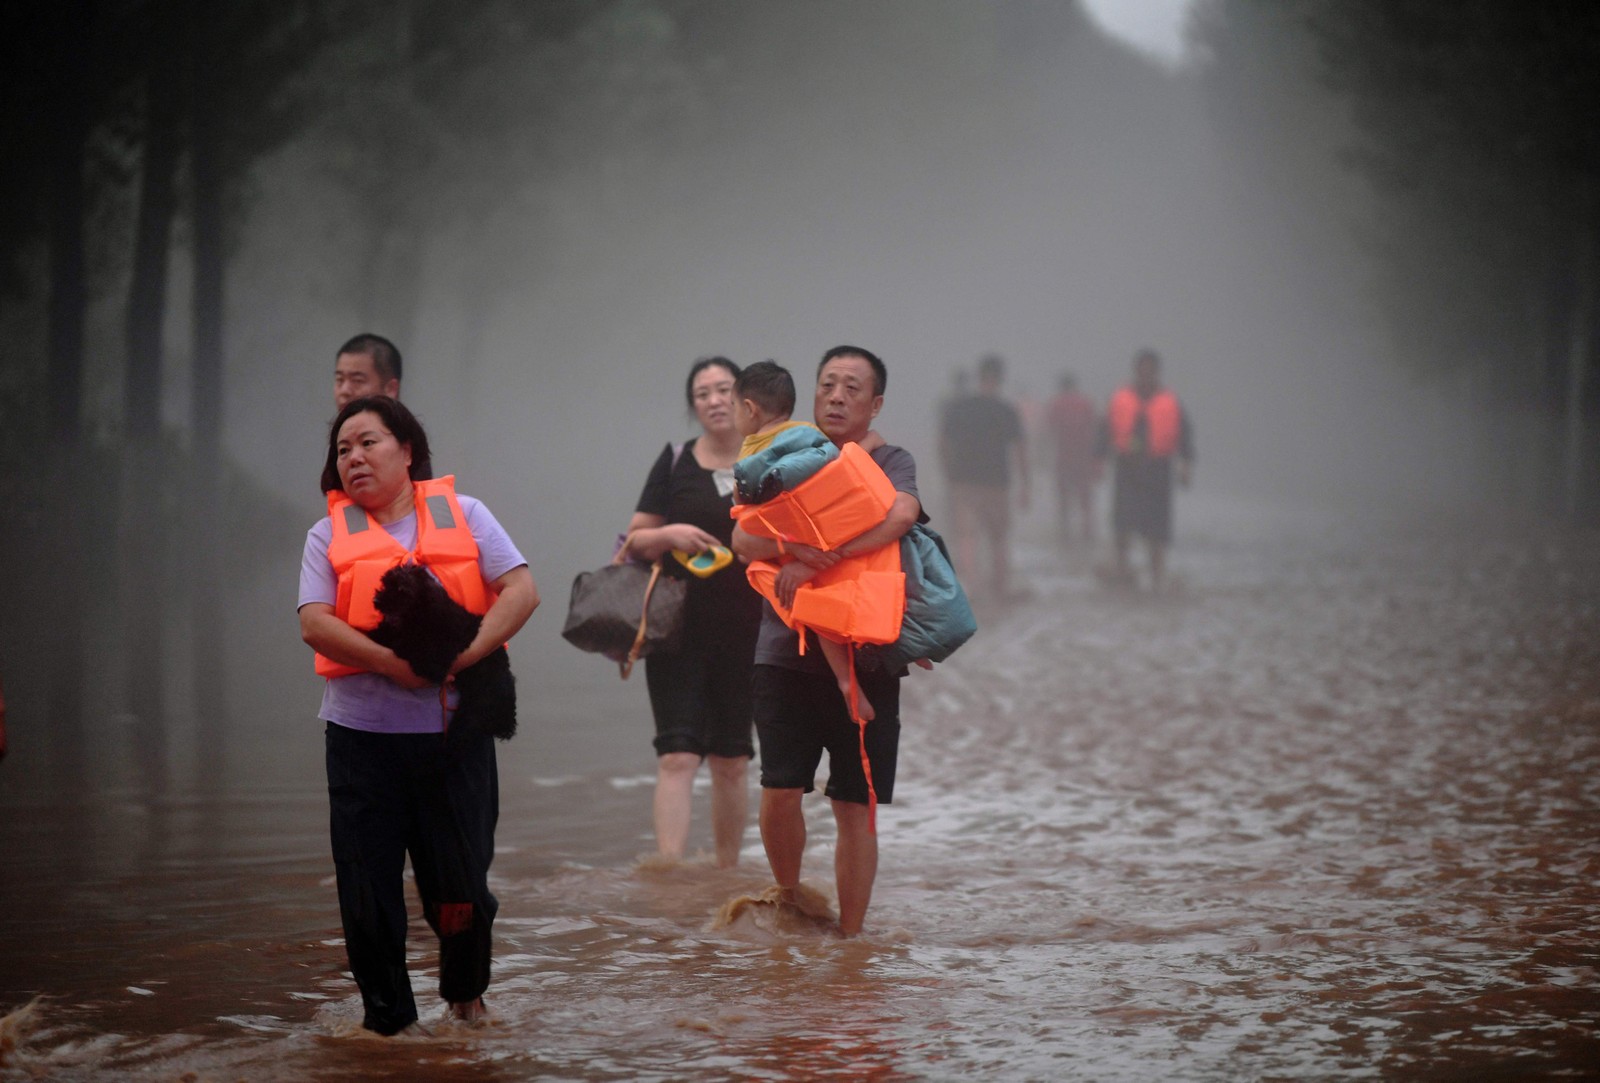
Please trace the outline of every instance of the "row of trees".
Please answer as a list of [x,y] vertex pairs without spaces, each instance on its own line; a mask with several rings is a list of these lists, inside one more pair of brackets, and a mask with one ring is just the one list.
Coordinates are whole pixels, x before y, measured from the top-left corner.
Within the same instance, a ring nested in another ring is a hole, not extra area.
[[[39,635],[25,637],[53,676],[47,709],[65,728],[84,714],[85,671],[111,664],[148,770],[161,770],[171,673],[192,671],[204,764],[219,758],[223,689],[222,553],[256,541],[250,527],[286,518],[261,511],[277,502],[229,464],[223,442],[228,267],[246,227],[260,165],[271,156],[308,146],[322,178],[355,208],[341,237],[347,309],[405,342],[418,303],[429,234],[456,227],[491,237],[502,213],[528,214],[541,178],[570,159],[573,145],[612,146],[607,133],[583,131],[569,104],[573,88],[612,88],[614,107],[603,119],[621,132],[650,124],[650,112],[682,98],[666,6],[646,0],[473,0],[19,0],[0,11],[0,133],[9,154],[0,182],[0,330],[6,345],[0,409],[0,490],[32,510],[31,527],[6,548],[20,566],[74,568],[62,577],[37,576]],[[109,613],[121,632],[115,652],[89,668],[93,638]],[[187,418],[163,420],[163,389],[187,389]],[[188,665],[174,667],[175,629],[188,628]],[[494,282],[463,292],[488,304]],[[187,316],[186,335],[171,325],[175,314]]]
[[[1336,147],[1340,164],[1367,179],[1372,195],[1343,225],[1358,230],[1377,273],[1373,283],[1401,358],[1424,374],[1466,376],[1498,407],[1532,407],[1563,417],[1560,465],[1546,463],[1546,473],[1561,475],[1560,506],[1568,518],[1578,514],[1586,482],[1593,479],[1583,421],[1600,407],[1600,384],[1594,374],[1599,220],[1596,203],[1600,172],[1600,7],[1586,0],[1459,0],[1211,0],[1199,13],[1199,41],[1212,55],[1208,87],[1235,126],[1246,116],[1279,123],[1270,140],[1245,146],[1260,161],[1285,162],[1310,148]],[[1310,169],[1277,171],[1298,190],[1287,193],[1307,214],[1307,196],[1327,186]],[[1314,122],[1310,129],[1282,124],[1287,119]]]
[[532,185],[572,158],[561,146],[579,139],[579,122],[564,107],[574,87],[610,86],[638,130],[650,123],[646,113],[680,97],[669,49],[673,25],[664,5],[637,0],[450,3],[446,0],[132,0],[21,0],[0,14],[0,132],[10,152],[0,211],[1,286],[9,306],[44,316],[30,326],[25,314],[7,323],[7,338],[33,338],[16,354],[43,358],[47,432],[55,440],[75,445],[85,432],[85,313],[116,290],[124,299],[119,436],[139,442],[158,435],[171,260],[177,238],[191,263],[189,443],[197,458],[216,461],[222,406],[224,294],[230,243],[249,204],[253,171],[262,159],[295,142],[326,145],[325,168],[359,212],[350,226],[352,308],[404,338],[416,301],[426,234],[464,220],[492,232],[497,211],[512,204],[522,213]]

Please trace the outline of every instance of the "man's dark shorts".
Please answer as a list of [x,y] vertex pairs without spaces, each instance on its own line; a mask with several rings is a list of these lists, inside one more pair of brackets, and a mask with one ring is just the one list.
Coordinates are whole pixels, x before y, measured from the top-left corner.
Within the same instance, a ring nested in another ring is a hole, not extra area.
[[[830,774],[824,793],[831,799],[867,804],[869,797],[862,765],[858,727],[852,719],[831,673],[810,673],[772,665],[756,665],[753,680],[755,721],[761,749],[761,784],[764,788],[813,790],[815,774],[825,748],[829,755]],[[877,715],[866,727],[866,743],[877,800],[888,804],[893,796],[899,732],[899,678],[871,671],[857,673],[862,688]]]
[[681,651],[645,658],[646,680],[656,728],[654,747],[658,756],[681,752],[729,758],[752,757],[755,751],[752,739],[750,658],[753,642],[738,651],[723,651],[708,643],[690,640]]

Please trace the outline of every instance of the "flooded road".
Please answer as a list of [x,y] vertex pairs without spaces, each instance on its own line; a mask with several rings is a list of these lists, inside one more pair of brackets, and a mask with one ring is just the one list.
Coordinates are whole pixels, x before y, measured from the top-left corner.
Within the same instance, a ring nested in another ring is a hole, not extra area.
[[[1498,534],[1483,523],[1411,529],[1197,501],[1181,505],[1173,596],[1126,595],[1097,585],[1089,556],[1030,539],[1021,557],[1033,596],[981,617],[982,633],[939,671],[907,679],[898,800],[881,811],[882,866],[865,937],[847,943],[763,911],[714,929],[719,906],[770,883],[752,825],[741,870],[650,867],[648,722],[642,684],[523,690],[523,734],[501,754],[502,818],[492,885],[500,899],[491,1025],[471,1030],[445,1021],[431,993],[437,959],[418,917],[411,961],[426,1031],[387,1041],[365,1036],[343,960],[327,842],[319,731],[308,721],[288,771],[263,770],[260,785],[218,795],[115,789],[85,795],[6,781],[0,796],[0,907],[0,1079],[876,1079],[1152,1079],[1593,1078],[1600,1055],[1600,540],[1594,533]],[[814,798],[805,880],[831,890],[831,821]],[[315,702],[284,705],[281,734]]]

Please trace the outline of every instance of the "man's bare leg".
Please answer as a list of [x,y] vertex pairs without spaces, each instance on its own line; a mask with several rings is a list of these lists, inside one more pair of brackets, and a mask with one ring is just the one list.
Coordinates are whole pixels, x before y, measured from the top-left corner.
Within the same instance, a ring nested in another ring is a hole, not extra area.
[[749,760],[746,756],[728,757],[708,756],[712,785],[712,827],[718,867],[729,868],[737,865],[747,818],[748,793],[747,782]]
[[803,788],[783,789],[763,788],[759,816],[761,838],[775,881],[781,888],[792,890],[798,886],[806,837],[806,827],[801,803],[804,793]]
[[871,826],[871,814],[868,805],[834,799],[832,805],[837,827],[835,869],[841,932],[844,936],[855,936],[861,932],[873,889],[878,863],[878,842]]

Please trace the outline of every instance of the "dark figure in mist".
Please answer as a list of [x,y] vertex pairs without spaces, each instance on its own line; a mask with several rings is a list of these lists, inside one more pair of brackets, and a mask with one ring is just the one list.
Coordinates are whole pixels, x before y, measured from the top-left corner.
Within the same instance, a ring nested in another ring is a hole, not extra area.
[[[984,586],[994,598],[1004,600],[1010,591],[1010,567],[1011,487],[1016,480],[1018,510],[1027,510],[1029,499],[1029,476],[1026,435],[1018,410],[1000,396],[1005,362],[992,353],[979,360],[977,391],[953,402],[945,412],[940,437],[940,451],[949,478],[956,568],[962,579],[972,586]],[[989,576],[978,576],[980,540],[987,551]]]
[[440,940],[439,992],[455,1018],[469,1022],[480,1019],[490,974],[491,928],[498,907],[487,881],[498,814],[498,782],[494,738],[483,730],[446,734],[457,705],[453,687],[422,678],[397,653],[365,634],[380,624],[376,595],[384,572],[405,562],[421,565],[437,578],[455,602],[482,619],[476,634],[447,669],[451,678],[493,652],[522,627],[540,600],[526,561],[486,506],[454,489],[454,478],[419,479],[415,466],[428,458],[428,437],[413,415],[392,397],[374,396],[347,401],[331,426],[322,482],[330,513],[308,531],[303,553],[298,602],[302,639],[316,651],[316,673],[326,678],[319,717],[324,723],[332,848],[348,962],[362,994],[365,1028],[384,1034],[395,1034],[419,1018],[406,966],[407,912],[403,871],[408,852],[426,919]]
[[1057,536],[1063,543],[1069,539],[1072,516],[1077,515],[1084,540],[1092,543],[1096,536],[1093,514],[1093,493],[1102,472],[1095,453],[1098,434],[1098,412],[1092,400],[1079,389],[1076,375],[1069,372],[1062,375],[1058,391],[1047,404],[1045,422],[1054,461]]
[[[348,340],[337,350],[334,374],[334,405],[337,413],[353,399],[378,395],[400,400],[403,363],[401,352],[392,341],[382,336],[370,333],[360,333]],[[432,478],[431,462],[424,458],[413,470],[414,476],[424,480]]]
[[1136,581],[1129,559],[1132,536],[1142,536],[1148,548],[1152,590],[1161,590],[1165,581],[1166,551],[1172,542],[1173,484],[1188,486],[1194,461],[1192,425],[1176,396],[1159,382],[1160,359],[1154,350],[1142,349],[1133,358],[1133,382],[1118,389],[1111,398],[1097,448],[1097,459],[1114,456],[1112,525],[1115,545],[1114,580],[1129,585]]
[[[672,862],[684,859],[690,834],[693,784],[702,763],[707,764],[711,781],[711,827],[718,866],[733,867],[738,861],[748,817],[748,766],[755,753],[751,699],[751,676],[761,601],[738,564],[726,566],[702,580],[671,558],[662,561],[663,572],[687,583],[683,648],[645,657],[646,682],[653,716],[658,770],[652,811],[659,857]],[[735,424],[734,384],[741,368],[725,357],[709,356],[693,362],[686,381],[684,397],[701,433],[684,443],[665,445],[652,466],[628,526],[629,550],[634,558],[651,562],[676,550],[694,554],[730,544],[734,525],[730,515],[735,493],[733,467],[743,440]]]

